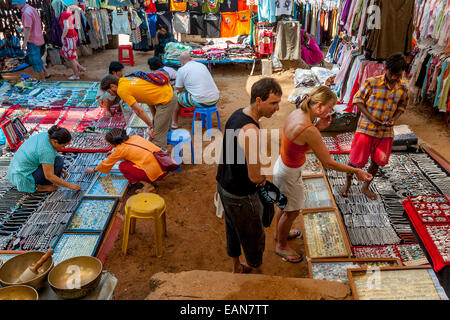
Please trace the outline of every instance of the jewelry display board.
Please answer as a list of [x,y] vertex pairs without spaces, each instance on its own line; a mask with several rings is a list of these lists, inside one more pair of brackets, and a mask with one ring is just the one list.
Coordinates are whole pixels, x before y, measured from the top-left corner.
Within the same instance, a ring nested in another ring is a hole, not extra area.
[[[377,195],[377,200],[370,200],[360,191],[362,183],[354,177],[347,198],[338,194],[347,181],[345,173],[328,170],[326,174],[337,205],[341,213],[351,241],[353,246],[369,245],[367,246],[406,243],[418,243],[412,231],[409,220],[405,214],[401,201],[414,194],[439,194],[437,187],[429,181],[429,176],[423,172],[421,167],[411,159],[414,155],[406,153],[392,153],[388,164],[380,168],[369,189]],[[336,161],[346,164],[350,161],[347,154],[333,155]],[[436,173],[439,168],[434,167],[433,173],[441,177],[444,172]]]
[[112,145],[105,141],[104,134],[98,133],[77,132],[72,134],[72,139],[70,143],[65,148],[57,151],[66,152],[107,152],[112,149]]
[[303,178],[310,177],[322,177],[324,174],[324,172],[322,164],[315,154],[313,153],[306,153],[306,161],[304,165],[302,167],[302,176]]
[[96,252],[98,246],[102,235],[98,233],[63,233],[58,240],[54,248],[53,258],[55,265],[62,261],[73,257],[80,256],[94,256]]
[[[98,176],[98,172],[90,174],[85,173],[85,169],[94,167],[104,158],[104,154],[98,153],[81,153],[79,154],[68,154],[64,155],[64,165],[67,171],[66,181],[81,185],[81,191],[76,191],[65,188],[60,189],[47,195],[40,196],[39,193],[29,194],[25,194],[28,198],[21,193],[11,190],[7,191],[6,195],[7,199],[3,199],[0,203],[0,223],[8,224],[2,212],[2,207],[5,206],[5,212],[9,219],[16,225],[20,222],[22,225],[16,231],[5,237],[0,236],[0,250],[46,250],[55,245],[60,235],[65,231],[67,224],[77,207],[82,198],[84,192]],[[17,206],[18,201],[22,204],[15,209],[11,209],[10,206]]]
[[117,198],[122,198],[125,191],[128,185],[128,180],[119,172],[112,172],[108,175],[101,174],[91,185],[85,193],[85,197],[94,197]]
[[347,132],[345,133],[339,134],[333,137],[329,136],[323,136],[322,139],[326,146],[330,154],[336,154],[349,153],[351,149],[351,145],[353,138],[353,133],[351,132]]
[[106,199],[84,198],[79,204],[79,205],[71,217],[67,225],[66,232],[90,232],[92,233],[97,232],[101,233],[105,230],[118,201],[117,199]]
[[324,177],[319,177],[317,178],[303,178],[304,190],[305,199],[304,208],[302,211],[314,211],[320,208],[331,208],[336,207],[330,191],[328,184]]
[[21,142],[20,137],[16,131],[13,124],[10,119],[0,125],[1,129],[2,129],[7,141],[9,145],[12,150],[16,150],[19,146]]
[[402,203],[409,217],[432,260],[434,269],[437,272],[446,266],[450,265],[450,200],[444,195],[440,196],[410,196],[408,200]]
[[353,246],[352,251],[353,255],[357,258],[393,258],[400,259],[404,265],[409,266],[414,266],[428,264],[428,260],[426,259],[425,255],[421,249],[419,244],[401,244],[399,245],[368,246]]
[[347,269],[354,268],[371,268],[392,267],[401,266],[403,265],[399,259],[387,258],[374,258],[370,259],[314,259],[308,260],[308,267],[310,278],[320,280],[337,281],[347,283],[349,282],[347,274]]
[[337,211],[333,210],[330,211],[302,213],[300,217],[302,227],[305,246],[307,256],[311,258],[349,257],[351,253],[351,250],[345,229],[338,215]]
[[377,270],[368,270],[363,268],[355,269],[348,269],[347,273],[353,295],[355,300],[448,300],[448,299],[433,270],[427,267],[397,267],[392,268],[381,268]]

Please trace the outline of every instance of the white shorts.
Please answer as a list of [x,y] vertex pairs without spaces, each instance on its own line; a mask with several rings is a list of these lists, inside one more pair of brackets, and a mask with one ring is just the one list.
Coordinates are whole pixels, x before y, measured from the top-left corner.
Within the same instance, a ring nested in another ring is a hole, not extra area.
[[291,168],[286,166],[282,161],[280,156],[279,156],[274,166],[273,173],[273,182],[288,199],[287,205],[283,211],[296,211],[302,209],[305,201],[304,188],[302,177],[302,167],[296,168]]

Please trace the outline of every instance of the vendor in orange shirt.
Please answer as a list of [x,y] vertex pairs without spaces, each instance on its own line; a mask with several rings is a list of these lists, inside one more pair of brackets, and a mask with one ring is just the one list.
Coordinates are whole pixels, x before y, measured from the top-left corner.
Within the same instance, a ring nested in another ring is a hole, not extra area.
[[86,170],[87,175],[97,171],[106,174],[110,172],[112,167],[119,161],[124,160],[119,164],[119,169],[125,178],[133,185],[139,183],[143,185],[141,192],[149,192],[155,189],[151,183],[162,179],[168,173],[162,170],[153,153],[161,150],[159,147],[147,140],[137,135],[128,136],[125,130],[120,128],[114,128],[105,135],[105,140],[115,148],[107,154],[108,158],[103,161],[94,169],[90,168]]

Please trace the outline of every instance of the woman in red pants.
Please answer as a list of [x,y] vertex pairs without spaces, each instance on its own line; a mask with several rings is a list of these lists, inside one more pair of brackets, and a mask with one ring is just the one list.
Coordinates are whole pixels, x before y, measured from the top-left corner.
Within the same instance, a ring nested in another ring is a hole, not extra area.
[[128,136],[125,130],[118,128],[114,128],[105,135],[105,140],[114,147],[113,151],[108,153],[108,158],[103,161],[94,169],[90,168],[85,171],[89,174],[97,171],[106,174],[110,172],[115,163],[122,160],[119,166],[119,169],[125,178],[133,185],[139,183],[143,184],[142,192],[149,192],[155,189],[151,183],[162,179],[168,173],[162,170],[153,153],[162,150],[149,141],[137,135]]

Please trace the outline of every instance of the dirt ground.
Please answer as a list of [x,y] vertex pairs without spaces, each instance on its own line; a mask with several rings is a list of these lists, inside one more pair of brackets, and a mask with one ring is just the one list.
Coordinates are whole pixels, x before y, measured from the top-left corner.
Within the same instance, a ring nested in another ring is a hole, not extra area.
[[[162,258],[156,258],[154,253],[153,230],[152,220],[138,220],[135,234],[130,236],[127,256],[121,254],[122,233],[121,232],[103,268],[110,271],[119,279],[115,292],[115,299],[144,299],[149,293],[149,278],[157,272],[176,272],[194,270],[221,271],[231,272],[231,262],[225,251],[225,231],[224,220],[216,217],[213,199],[216,188],[216,165],[200,165],[183,165],[181,172],[169,175],[162,181],[158,183],[158,194],[165,199],[167,206],[167,223],[168,237],[164,239],[164,252]],[[222,128],[233,111],[248,104],[250,99],[249,92],[252,84],[261,78],[259,65],[255,71],[256,76],[249,77],[250,69],[244,65],[219,65],[213,67],[213,76],[220,91],[220,100],[218,104]],[[411,107],[400,119],[398,124],[408,124],[419,138],[428,144],[448,159],[450,159],[450,130],[443,123],[441,114],[431,116],[430,107]],[[266,249],[264,255],[263,273],[271,275],[289,277],[308,277],[307,263],[306,259],[298,264],[283,262],[280,257],[274,254],[274,224],[266,232]],[[283,89],[283,96],[279,111],[270,119],[263,119],[260,124],[265,128],[282,128],[284,120],[296,107],[286,100],[294,87],[293,76],[295,68],[275,73],[273,77],[279,81]],[[80,62],[89,70],[81,76],[81,80],[99,81],[106,72],[110,61],[117,60],[117,50],[106,50],[87,57],[81,57]],[[126,66],[125,73],[136,70],[148,71],[146,61],[153,53],[135,52],[135,67]],[[71,70],[63,66],[53,66],[49,70],[53,77],[49,80],[64,80],[71,75]],[[298,252],[305,254],[303,240],[295,239],[289,243]],[[192,118],[179,117],[181,127],[190,130]],[[218,127],[214,117],[213,126]],[[26,73],[33,73],[29,68]],[[13,78],[21,75],[13,74]]]

